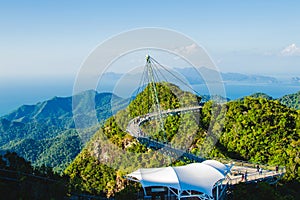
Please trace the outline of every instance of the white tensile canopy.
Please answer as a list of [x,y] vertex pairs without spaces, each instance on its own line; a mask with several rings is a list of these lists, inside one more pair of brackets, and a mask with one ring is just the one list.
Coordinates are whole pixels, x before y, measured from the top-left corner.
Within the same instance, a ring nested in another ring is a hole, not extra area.
[[[140,182],[143,188],[148,187],[158,186],[165,187],[169,188],[178,198],[183,197],[183,193],[190,195],[184,197],[192,196],[191,191],[202,193],[202,197],[206,196],[209,200],[213,198],[212,190],[215,187],[217,182],[224,180],[231,167],[223,164],[215,160],[207,160],[201,163],[194,163],[183,166],[174,167],[152,168],[142,168],[135,171],[127,175],[127,178],[131,180]],[[199,195],[192,195],[195,196],[201,196]],[[173,189],[176,189],[176,193]]]

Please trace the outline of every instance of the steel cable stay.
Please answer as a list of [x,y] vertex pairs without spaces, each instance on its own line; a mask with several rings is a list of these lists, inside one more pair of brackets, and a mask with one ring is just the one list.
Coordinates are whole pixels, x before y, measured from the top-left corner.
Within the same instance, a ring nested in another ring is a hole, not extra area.
[[[158,92],[157,83],[162,82],[170,82],[171,77],[175,78],[175,80],[177,80],[196,94],[199,95],[199,93],[195,90],[188,84],[179,77],[169,69],[150,56],[146,54],[146,61],[144,69],[142,73],[141,79],[140,79],[138,88],[132,98],[134,98],[148,86],[149,87],[147,91],[148,92],[147,97],[148,95],[148,112],[149,114],[151,110],[151,106],[153,106],[154,111],[152,112],[157,112],[158,114],[158,133],[163,132],[163,142],[167,142],[166,132],[165,132],[164,128],[164,124],[162,115],[162,111],[159,100],[159,96]],[[167,78],[168,74],[169,75],[171,76]]]
[[[163,142],[167,142],[166,133],[164,129],[164,124],[163,120],[162,115],[160,104],[158,96],[158,89],[156,84],[159,80],[159,78],[156,72],[154,71],[152,61],[151,63],[151,58],[148,54],[146,57],[146,66],[147,74],[149,82],[149,90],[151,90],[152,99],[154,107],[157,110],[153,111],[158,113],[158,118],[159,124],[157,133],[163,132]],[[150,102],[148,102],[148,105],[150,105]]]
[[[158,134],[163,133],[163,142],[165,143],[169,142],[167,140],[166,132],[164,128],[164,123],[162,113],[162,111],[159,100],[158,87],[157,83],[162,82],[172,82],[167,80],[169,79],[167,78],[171,79],[172,77],[188,88],[192,91],[197,95],[199,95],[199,93],[195,90],[188,84],[179,77],[169,69],[150,56],[146,54],[146,61],[144,69],[142,73],[141,80],[139,81],[139,85],[135,95],[131,98],[134,98],[148,86],[149,87],[147,90],[148,94],[148,113],[150,113],[151,112],[151,103],[149,102],[152,102],[153,109],[152,112],[158,113],[157,119],[159,125],[157,130]],[[167,76],[170,75],[170,77]]]
[[196,94],[200,96],[201,95],[188,84],[180,78],[173,73],[173,72],[163,65],[158,62],[158,61],[151,57],[151,60],[162,68],[167,72],[172,75],[172,76],[183,84],[190,89]]

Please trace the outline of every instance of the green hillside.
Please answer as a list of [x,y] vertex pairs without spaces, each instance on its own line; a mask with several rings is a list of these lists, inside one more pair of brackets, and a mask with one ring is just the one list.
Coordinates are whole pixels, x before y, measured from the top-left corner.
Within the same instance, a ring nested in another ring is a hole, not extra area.
[[[273,165],[273,166],[278,165],[286,166],[287,173],[285,178],[288,180],[292,180],[292,179],[300,181],[300,162],[299,158],[300,146],[300,112],[292,109],[290,109],[276,101],[263,98],[256,98],[248,97],[241,100],[228,102],[220,113],[220,115],[226,115],[225,122],[216,122],[214,125],[215,132],[221,132],[220,137],[216,146],[212,152],[211,156],[226,157],[251,161],[255,163],[261,163]],[[197,142],[193,151],[197,154],[203,142]],[[220,124],[224,125],[223,129],[218,131]]]
[[299,92],[292,94],[286,95],[278,99],[281,103],[291,108],[298,109],[299,111],[300,107],[300,90]]
[[[0,118],[0,152],[13,151],[35,165],[46,165],[52,167],[58,171],[62,171],[75,157],[81,150],[85,142],[89,140],[99,125],[90,119],[90,114],[89,101],[95,101],[94,107],[99,122],[102,122],[116,112],[117,110],[126,107],[127,101],[117,96],[110,93],[98,93],[94,91],[87,91],[74,96],[73,100],[77,103],[72,106],[72,97],[55,97],[52,99],[32,105],[24,105],[7,115]],[[79,132],[75,129],[74,117],[86,119],[81,121],[85,126]],[[73,111],[77,115],[73,116]],[[74,105],[74,111],[72,107]]]
[[270,96],[264,93],[258,92],[259,93],[255,93],[251,95],[249,95],[249,97],[256,98],[264,98],[268,100],[273,100],[273,97]]
[[[299,181],[300,173],[299,146],[300,113],[281,104],[277,101],[260,98],[247,97],[243,99],[216,106],[210,101],[205,104],[198,118],[188,113],[179,115],[172,115],[164,119],[165,135],[154,128],[158,125],[151,121],[141,127],[157,140],[163,140],[165,136],[170,143],[179,147],[184,146],[196,155],[203,155],[203,145],[209,130],[213,130],[213,134],[220,137],[212,151],[207,152],[207,156],[212,157],[216,156],[247,160],[255,162],[286,166],[287,172],[285,180]],[[183,164],[183,160],[170,163],[168,158],[156,151],[148,149],[127,133],[126,128],[128,121],[134,117],[148,113],[154,107],[148,104],[148,87],[146,87],[126,109],[118,112],[115,117],[109,118],[102,127],[94,136],[83,151],[79,154],[70,166],[66,169],[65,173],[70,176],[74,190],[91,194],[111,196],[116,195],[128,194],[128,190],[132,189],[122,177],[125,174],[141,167],[152,167],[172,164],[173,165]],[[201,99],[190,93],[184,92],[174,85],[162,83],[157,85],[160,101],[163,109],[170,109],[197,104]],[[187,142],[186,138],[193,138],[192,142]],[[103,174],[99,170],[104,169]]]

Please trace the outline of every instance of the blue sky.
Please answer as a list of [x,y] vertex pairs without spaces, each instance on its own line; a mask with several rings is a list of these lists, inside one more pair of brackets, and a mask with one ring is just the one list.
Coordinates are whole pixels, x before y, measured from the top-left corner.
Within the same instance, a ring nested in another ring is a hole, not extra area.
[[[121,32],[142,27],[156,27],[173,29],[189,36],[206,49],[221,71],[239,72],[251,74],[300,76],[300,1],[262,1],[258,0],[250,1],[138,1],[13,1],[0,1],[0,92],[3,100],[3,94],[9,90],[14,90],[26,86],[28,91],[36,85],[58,87],[61,83],[67,88],[71,88],[72,82],[83,61],[96,46],[108,38]],[[57,95],[67,95],[71,90],[56,89]],[[41,95],[40,99],[54,94],[54,93]],[[12,101],[13,93],[6,101]],[[28,102],[24,96],[24,102]]]

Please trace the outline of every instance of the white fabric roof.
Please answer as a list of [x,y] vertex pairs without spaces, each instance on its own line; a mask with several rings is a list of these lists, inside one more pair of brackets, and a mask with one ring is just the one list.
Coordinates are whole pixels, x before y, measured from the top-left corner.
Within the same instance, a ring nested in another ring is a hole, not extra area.
[[153,168],[142,168],[135,171],[127,175],[127,177],[131,177],[136,179],[141,183],[143,187],[157,186],[161,186],[174,188],[180,191],[192,190],[204,193],[212,197],[212,191],[215,184],[218,181],[225,178],[226,174],[230,171],[230,167],[219,162],[214,160],[207,160],[201,163],[194,163],[183,166],[175,167]]
[[204,164],[211,166],[212,167],[213,167],[218,170],[224,175],[225,175],[230,171],[230,167],[218,161],[214,160],[206,160],[201,163]]

